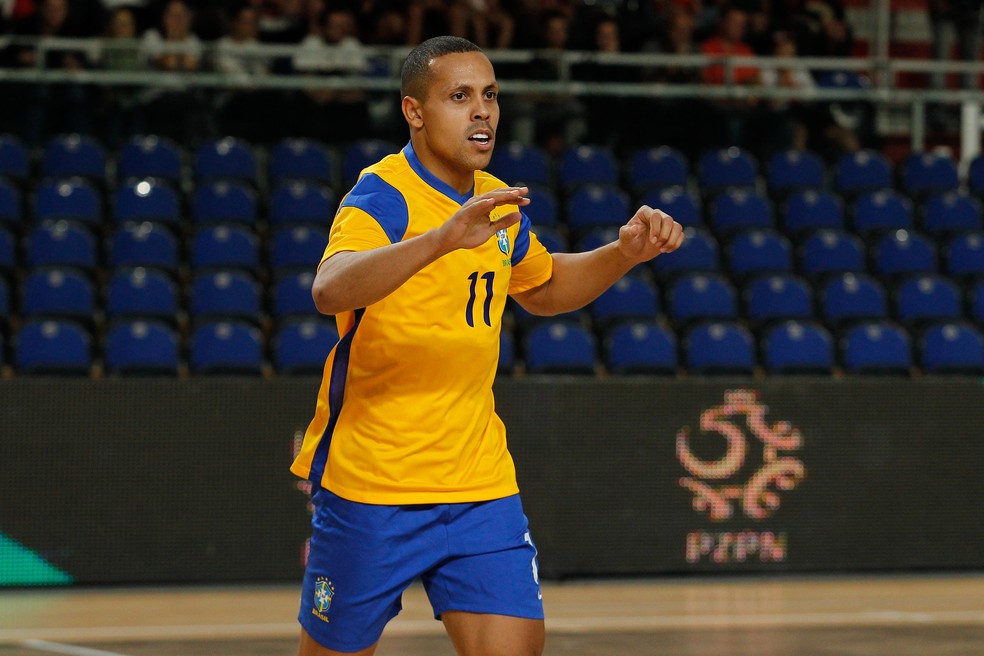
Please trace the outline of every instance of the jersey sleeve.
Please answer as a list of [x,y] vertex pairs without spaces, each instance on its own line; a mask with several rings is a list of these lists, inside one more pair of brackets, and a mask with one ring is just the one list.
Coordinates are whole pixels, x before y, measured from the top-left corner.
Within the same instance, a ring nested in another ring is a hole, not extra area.
[[330,232],[328,244],[321,259],[321,263],[336,253],[344,251],[364,251],[402,241],[408,225],[408,210],[406,202],[401,193],[373,173],[363,176],[349,194],[344,198],[336,215]]
[[552,275],[553,259],[550,254],[539,241],[531,229],[531,223],[527,216],[523,214],[515,241],[515,246],[512,257],[512,270],[508,292],[510,294],[522,293],[541,285],[548,281]]

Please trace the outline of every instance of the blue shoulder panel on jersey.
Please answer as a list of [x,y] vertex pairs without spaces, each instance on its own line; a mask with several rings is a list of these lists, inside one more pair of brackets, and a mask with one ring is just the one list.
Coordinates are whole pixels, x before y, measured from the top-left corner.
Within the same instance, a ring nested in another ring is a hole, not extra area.
[[524,212],[520,222],[520,228],[516,237],[510,264],[514,266],[523,260],[528,251],[530,243],[530,236],[531,222]]
[[340,205],[344,207],[355,207],[362,210],[374,218],[382,228],[393,244],[402,240],[407,230],[409,219],[407,204],[402,194],[393,186],[374,173],[369,173],[362,176]]

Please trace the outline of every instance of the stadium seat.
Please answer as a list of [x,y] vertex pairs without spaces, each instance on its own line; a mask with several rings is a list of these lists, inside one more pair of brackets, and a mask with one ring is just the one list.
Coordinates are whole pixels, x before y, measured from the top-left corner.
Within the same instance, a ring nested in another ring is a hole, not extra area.
[[558,224],[558,204],[556,196],[550,188],[534,186],[529,188],[527,196],[530,200],[530,204],[521,208],[533,224],[539,226],[553,226]]
[[725,320],[738,319],[738,303],[737,292],[727,278],[718,274],[685,274],[674,280],[670,286],[668,296],[668,313],[671,320],[682,323],[708,319]]
[[102,146],[92,137],[76,134],[67,134],[53,137],[45,144],[41,157],[40,170],[41,176],[45,178],[64,178],[79,177],[98,182],[104,181],[106,177],[107,156]]
[[567,208],[569,226],[574,232],[582,233],[593,228],[607,226],[622,226],[631,216],[628,196],[619,188],[611,185],[591,184],[584,184],[571,194]]
[[92,337],[85,328],[73,321],[44,319],[46,320],[28,320],[19,330],[14,341],[14,364],[17,373],[34,374],[64,374],[87,375],[90,371],[92,364]]
[[92,282],[82,273],[73,269],[54,268],[35,270],[26,276],[21,288],[21,315],[31,318],[53,317],[75,319],[86,323],[91,322],[97,306],[95,288]]
[[275,185],[280,185],[290,181],[306,181],[321,184],[332,185],[335,181],[336,162],[334,152],[321,142],[312,139],[300,138],[287,138],[276,143],[270,151],[268,169],[270,181]]
[[777,274],[759,277],[746,284],[744,291],[746,319],[754,324],[762,324],[779,320],[808,320],[815,317],[813,288],[807,281],[793,274]]
[[180,186],[183,176],[183,157],[180,148],[168,138],[152,135],[132,137],[120,150],[117,165],[118,177],[121,182],[134,178],[140,179],[153,178],[162,179]]
[[550,186],[552,182],[549,157],[542,149],[534,145],[517,142],[511,142],[504,144],[500,144],[495,147],[487,171],[509,185],[520,186],[533,186],[537,185]]
[[843,196],[852,197],[862,193],[888,189],[892,188],[892,167],[886,156],[879,152],[871,149],[863,149],[859,151],[842,154],[834,164],[833,190]]
[[767,161],[765,174],[767,187],[771,195],[776,198],[782,198],[790,194],[807,190],[820,191],[825,187],[825,178],[824,163],[815,152],[791,149],[776,152]]
[[801,273],[811,278],[817,278],[832,274],[846,272],[862,272],[866,271],[864,246],[857,236],[842,230],[819,230],[806,237],[800,246]]
[[934,273],[938,270],[936,243],[919,233],[903,230],[898,231],[885,235],[874,244],[873,253],[874,272],[880,276],[890,277],[913,274]]
[[820,315],[828,325],[838,326],[863,320],[886,319],[888,315],[888,293],[884,286],[876,279],[864,273],[844,273],[830,279],[823,285],[818,294],[820,309]]
[[619,166],[614,154],[608,147],[581,144],[569,146],[560,153],[559,160],[559,182],[566,190],[572,190],[578,186],[587,184],[600,185],[616,185],[619,181]]
[[944,249],[946,264],[946,271],[951,277],[962,278],[984,276],[984,232],[978,231],[955,236],[947,242]]
[[574,323],[565,321],[546,321],[533,326],[529,331],[525,340],[525,356],[526,372],[533,374],[595,374],[597,351],[596,337],[590,331]]
[[755,189],[758,179],[758,162],[751,154],[736,147],[730,147],[706,151],[698,160],[697,173],[697,181],[702,194],[706,196],[714,196],[726,189],[731,188]]
[[272,192],[269,203],[269,222],[274,225],[283,225],[291,223],[312,223],[327,226],[331,224],[337,205],[336,199],[330,188],[319,184],[294,181],[289,183],[281,184]]
[[651,190],[675,187],[687,188],[688,183],[689,163],[685,155],[677,149],[667,146],[639,148],[633,152],[629,162],[628,183],[633,193],[643,193]]
[[273,363],[277,373],[292,374],[321,374],[325,366],[326,358],[339,339],[336,329],[325,318],[320,318],[285,323],[277,330],[273,342]]
[[0,177],[8,178],[19,183],[25,181],[30,173],[30,157],[27,148],[19,138],[9,133],[1,133],[0,138]]
[[979,153],[973,157],[968,167],[967,174],[967,181],[966,181],[968,192],[977,197],[984,196],[984,153]]
[[716,196],[712,204],[709,221],[711,226],[717,234],[725,235],[740,230],[755,228],[764,229],[773,227],[774,223],[772,202],[769,198],[754,190],[744,189],[727,189]]
[[255,193],[249,187],[237,182],[223,181],[202,184],[197,187],[192,198],[192,218],[196,223],[219,222],[236,222],[252,224],[257,221],[257,201]]
[[17,252],[17,241],[13,234],[4,227],[0,226],[0,278],[7,275],[15,269],[18,263]]
[[892,230],[911,230],[914,226],[914,218],[912,206],[909,200],[892,190],[882,190],[880,191],[864,193],[857,198],[853,206],[853,224],[855,231],[863,237],[877,233]]
[[739,232],[731,239],[726,248],[729,273],[740,279],[767,273],[793,272],[793,249],[788,239],[783,235],[771,229],[754,229]]
[[114,220],[118,223],[141,220],[156,221],[176,226],[181,220],[181,201],[177,192],[167,183],[161,180],[149,179],[140,180],[134,179],[118,185],[114,194]]
[[179,364],[179,340],[175,330],[162,322],[141,320],[117,322],[109,330],[106,336],[104,361],[106,371],[111,374],[177,375]]
[[174,322],[179,309],[178,290],[176,285],[170,277],[162,271],[139,267],[117,271],[108,282],[105,310],[108,319],[133,318],[152,318],[166,321],[170,323]]
[[980,330],[969,324],[957,322],[946,322],[928,327],[920,339],[920,356],[919,365],[926,374],[943,374],[984,375],[984,335]]
[[20,190],[7,180],[0,178],[0,225],[6,224],[13,226],[19,226],[23,221],[22,201]]
[[984,229],[984,220],[982,220],[982,208],[979,200],[962,192],[950,191],[930,195],[924,202],[921,209],[923,231],[933,236],[937,236],[962,232],[979,231]]
[[841,230],[846,227],[845,223],[843,203],[839,197],[827,191],[806,190],[792,194],[786,201],[783,207],[783,228],[788,235],[795,236],[822,229],[830,229]]
[[270,242],[270,264],[275,273],[282,272],[287,269],[298,268],[309,270],[315,270],[320,262],[328,242],[328,230],[306,226],[286,227],[275,231]]
[[762,340],[763,365],[768,374],[824,374],[831,373],[835,364],[835,352],[833,339],[829,331],[821,325],[812,322],[788,321],[773,327],[766,332]]
[[971,287],[969,295],[970,307],[969,306],[970,318],[980,324],[984,324],[984,280],[980,280]]
[[30,268],[49,266],[67,266],[90,270],[94,269],[99,262],[98,252],[96,239],[87,226],[66,220],[44,221],[28,234],[25,264]]
[[172,273],[176,271],[181,262],[177,237],[165,226],[150,222],[128,223],[116,229],[111,238],[109,253],[109,263],[111,267],[144,267],[161,269]]
[[718,242],[715,238],[704,230],[690,227],[684,229],[684,240],[680,247],[672,253],[662,254],[651,261],[652,270],[662,281],[684,273],[710,273],[720,271],[720,259]]
[[866,322],[850,328],[844,336],[842,346],[842,364],[847,373],[875,374],[894,374],[909,375],[912,365],[912,349],[911,338],[905,329],[888,322]]
[[693,326],[686,333],[684,341],[685,363],[687,370],[695,374],[737,374],[748,375],[752,373],[756,364],[754,339],[748,330],[736,322],[708,322]]
[[204,323],[195,328],[190,336],[189,367],[193,374],[242,374],[257,375],[262,373],[264,360],[263,353],[264,348],[262,335],[258,328],[248,323],[239,321],[214,321]]
[[[551,253],[564,252],[571,252],[567,240],[563,233],[556,228],[532,226],[532,231],[543,246]],[[594,235],[599,231],[593,231],[588,235]],[[581,249],[585,251],[591,249]]]
[[607,333],[604,340],[604,364],[611,373],[619,375],[644,374],[675,374],[679,366],[676,337],[672,331],[653,322],[625,322],[613,326]]
[[362,170],[380,160],[387,155],[400,152],[401,146],[385,140],[371,139],[362,139],[351,144],[344,150],[342,162],[343,184],[348,187],[352,186],[357,180]]
[[102,202],[96,189],[82,178],[73,178],[60,180],[47,180],[42,182],[38,189],[36,198],[35,215],[38,221],[53,219],[69,219],[91,224],[99,223],[102,219],[103,211]]
[[189,308],[190,316],[196,320],[204,318],[226,318],[259,321],[261,306],[260,288],[254,279],[246,273],[235,271],[218,271],[216,272],[202,272],[195,275],[191,282]]
[[497,364],[497,374],[502,375],[510,375],[514,369],[516,360],[515,343],[514,337],[511,331],[504,327],[500,330],[500,339],[499,354]]
[[899,285],[895,295],[895,313],[898,320],[908,326],[931,322],[954,321],[960,320],[963,316],[962,291],[959,286],[946,277],[939,275],[923,275],[904,280]]
[[205,141],[196,149],[195,158],[194,178],[199,184],[220,181],[237,181],[256,185],[258,178],[258,170],[256,158],[251,145],[243,140],[232,137],[224,137],[219,139]]
[[702,203],[690,193],[680,186],[647,192],[640,199],[638,205],[647,205],[653,208],[661,209],[684,227],[699,227],[703,226],[702,211]]
[[637,275],[625,275],[617,281],[589,305],[588,310],[595,328],[602,330],[615,323],[630,320],[655,320],[659,311],[659,302],[656,288],[646,279]]
[[319,314],[312,296],[312,288],[314,277],[313,268],[309,271],[288,273],[279,277],[272,288],[272,309],[274,318],[279,319],[300,316],[315,316]]
[[259,268],[259,240],[254,232],[247,227],[234,224],[220,224],[200,227],[195,233],[191,245],[190,264],[193,269],[212,268],[239,268],[254,272]]
[[580,324],[587,313],[587,310],[576,310],[552,316],[534,315],[524,309],[521,305],[510,298],[507,302],[507,307],[512,317],[515,328],[518,332],[517,336],[524,335],[532,328],[544,323],[561,322]]
[[957,190],[959,186],[959,176],[957,164],[951,155],[937,151],[932,152],[910,153],[900,164],[899,178],[902,191],[911,198],[921,198],[931,194]]

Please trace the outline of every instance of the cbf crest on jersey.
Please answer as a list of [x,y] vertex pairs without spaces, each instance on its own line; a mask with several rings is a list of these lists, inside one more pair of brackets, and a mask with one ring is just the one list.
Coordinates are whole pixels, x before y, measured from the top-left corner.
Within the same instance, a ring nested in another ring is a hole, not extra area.
[[314,591],[314,607],[312,613],[327,623],[329,620],[325,614],[331,606],[332,600],[335,594],[335,589],[332,581],[324,577],[318,577],[315,584]]
[[497,240],[499,248],[503,254],[507,255],[509,254],[510,244],[508,235],[505,228],[496,232]]

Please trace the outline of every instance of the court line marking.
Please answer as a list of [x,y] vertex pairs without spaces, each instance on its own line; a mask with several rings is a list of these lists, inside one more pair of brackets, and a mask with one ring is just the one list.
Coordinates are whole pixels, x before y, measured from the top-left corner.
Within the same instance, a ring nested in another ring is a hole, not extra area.
[[20,643],[21,646],[40,651],[62,654],[69,656],[127,656],[124,654],[83,647],[74,645],[70,645],[42,640],[27,640]]

